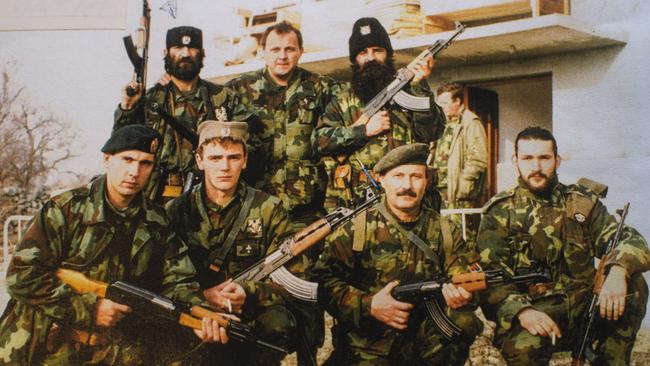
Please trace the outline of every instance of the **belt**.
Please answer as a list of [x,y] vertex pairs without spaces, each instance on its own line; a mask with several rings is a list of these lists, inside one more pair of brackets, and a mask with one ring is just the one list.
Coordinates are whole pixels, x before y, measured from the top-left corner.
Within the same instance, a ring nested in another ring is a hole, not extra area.
[[174,198],[179,196],[182,194],[183,186],[183,178],[182,174],[178,173],[168,173],[166,179],[166,183],[163,189],[162,196],[165,197]]

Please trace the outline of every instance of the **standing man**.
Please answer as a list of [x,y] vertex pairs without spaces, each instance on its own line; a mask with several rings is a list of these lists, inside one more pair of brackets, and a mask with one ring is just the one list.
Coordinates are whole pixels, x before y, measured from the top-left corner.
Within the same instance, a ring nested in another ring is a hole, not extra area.
[[[441,86],[437,91],[437,102],[441,107],[448,120],[441,138],[436,144],[433,165],[437,173],[436,182],[437,188],[441,196],[443,208],[480,208],[483,204],[483,198],[487,191],[487,139],[484,127],[477,115],[463,106],[464,99],[463,86],[456,83]],[[480,221],[478,215],[473,215],[468,219],[467,236],[468,240],[474,241]],[[460,215],[452,215],[455,222],[460,223]]]
[[331,101],[321,119],[315,134],[317,140],[316,151],[323,156],[330,156],[336,160],[329,171],[330,179],[327,194],[327,209],[331,210],[339,206],[350,206],[354,201],[363,198],[364,184],[368,182],[358,161],[362,162],[368,169],[372,169],[378,160],[395,147],[416,142],[428,143],[437,139],[444,124],[444,116],[435,102],[426,80],[431,73],[434,58],[425,59],[412,70],[417,75],[408,86],[406,91],[416,96],[429,98],[430,110],[425,112],[412,112],[396,105],[388,107],[372,116],[366,124],[356,123],[361,115],[366,104],[393,80],[396,71],[393,61],[393,51],[390,39],[384,27],[374,18],[361,18],[355,22],[349,41],[349,54],[352,70],[352,82]]
[[[48,201],[36,216],[16,249],[7,274],[7,286],[11,299],[0,321],[0,362],[4,365],[96,365],[142,365],[150,363],[152,354],[147,351],[144,341],[152,336],[150,326],[130,317],[131,309],[127,306],[98,296],[93,293],[77,294],[53,274],[59,268],[75,269],[93,280],[109,283],[122,280],[178,300],[199,304],[198,284],[191,281],[196,273],[186,253],[187,249],[169,229],[166,213],[139,193],[151,175],[155,150],[161,139],[157,132],[147,127],[136,125],[117,130],[102,148],[106,174],[92,181],[88,186],[65,192]],[[204,319],[203,340],[227,340],[224,329]]]
[[[199,127],[199,145],[196,155],[197,166],[204,172],[204,181],[168,204],[167,208],[173,229],[189,247],[189,255],[198,272],[198,280],[208,301],[217,308],[225,309],[229,307],[245,321],[254,321],[256,337],[269,340],[288,348],[293,345],[292,338],[295,331],[295,319],[287,309],[282,298],[276,291],[284,291],[278,285],[270,284],[257,286],[253,283],[223,283],[227,279],[231,279],[278,248],[278,241],[285,232],[288,225],[287,214],[279,199],[249,186],[240,177],[248,162],[246,143],[247,135],[247,122],[234,122],[205,121]],[[284,355],[252,349],[250,344],[234,343],[227,346],[211,347],[202,364],[233,363],[240,365],[279,365]],[[247,297],[247,301],[243,302],[244,285],[247,293],[256,295]]]
[[[265,29],[261,42],[266,66],[260,70],[242,75],[226,84],[236,92],[241,102],[252,116],[249,120],[250,141],[252,146],[248,181],[251,185],[280,198],[289,215],[293,232],[300,230],[322,217],[327,177],[324,166],[313,153],[314,146],[312,134],[318,119],[338,88],[338,82],[298,67],[298,63],[304,49],[301,32],[285,21]],[[314,358],[317,347],[322,345],[324,335],[323,312],[316,304],[294,301],[294,311],[301,327],[312,355],[306,355],[299,349],[298,356],[300,364],[305,365],[308,357]],[[304,279],[320,251],[320,246],[316,245],[289,263],[286,269]]]
[[[165,202],[181,194],[189,173],[195,169],[193,150],[196,148],[184,134],[167,123],[160,114],[152,110],[152,106],[156,105],[174,118],[190,132],[195,133],[197,127],[200,122],[207,119],[220,119],[225,120],[237,113],[237,103],[231,90],[199,78],[205,56],[201,30],[190,26],[182,26],[167,30],[166,47],[164,51],[165,68],[170,80],[164,85],[158,84],[146,91],[146,97],[142,99],[142,86],[133,82],[123,89],[121,102],[115,112],[115,120],[114,129],[130,124],[140,123],[156,129],[163,137],[162,145],[156,154],[155,165],[150,182],[144,189],[147,197],[159,203]],[[127,87],[135,92],[133,96],[128,96]]]
[[450,343],[445,339],[421,306],[417,307],[394,299],[390,291],[399,283],[425,281],[442,274],[451,275],[464,272],[477,255],[462,239],[456,226],[422,203],[428,179],[426,161],[429,151],[427,144],[418,143],[394,148],[373,167],[385,192],[383,200],[366,212],[366,220],[357,220],[350,222],[328,237],[324,250],[312,273],[319,283],[319,300],[336,320],[333,330],[334,351],[327,365],[439,365],[463,365],[474,337],[481,332],[482,325],[469,305],[473,294],[451,284],[445,284],[442,290],[450,318],[464,330],[464,335]]
[[[537,127],[529,127],[520,132],[515,141],[515,154],[512,158],[519,174],[519,183],[515,188],[500,193],[485,205],[477,242],[482,261],[488,266],[500,267],[512,271],[529,268],[536,263],[549,269],[554,281],[526,292],[513,286],[499,286],[488,290],[487,314],[497,320],[496,341],[509,365],[547,365],[553,351],[571,350],[585,325],[581,321],[588,307],[595,276],[594,259],[602,256],[608,242],[614,235],[617,223],[599,199],[598,194],[605,193],[607,187],[588,180],[581,180],[578,185],[564,185],[558,181],[557,172],[561,161],[553,135],[547,130]],[[635,229],[625,226],[618,246],[612,251],[605,264],[606,278],[599,294],[600,320],[596,322],[597,358],[591,365],[629,365],[633,344],[646,311],[648,289],[642,273],[650,268],[650,254],[645,240]]]

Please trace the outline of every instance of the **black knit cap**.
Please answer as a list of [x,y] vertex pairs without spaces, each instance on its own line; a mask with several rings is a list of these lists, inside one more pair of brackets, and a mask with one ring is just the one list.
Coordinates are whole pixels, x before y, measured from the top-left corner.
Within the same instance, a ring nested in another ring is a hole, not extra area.
[[166,48],[170,48],[175,46],[180,47],[186,46],[190,48],[203,49],[202,35],[202,31],[197,28],[189,26],[180,26],[168,30],[166,37]]
[[429,153],[429,145],[422,143],[412,143],[414,144],[402,145],[390,151],[379,160],[373,169],[374,172],[380,174],[384,174],[390,170],[398,166],[408,164],[426,165],[426,161]]
[[157,131],[143,125],[128,125],[115,131],[102,147],[101,152],[109,154],[113,154],[129,150],[136,150],[148,153],[154,154],[162,141],[162,137]]
[[386,48],[389,59],[393,54],[393,50],[389,36],[386,30],[376,18],[361,18],[354,23],[352,33],[349,39],[349,57],[351,62],[354,63],[357,54],[368,47],[381,47]]

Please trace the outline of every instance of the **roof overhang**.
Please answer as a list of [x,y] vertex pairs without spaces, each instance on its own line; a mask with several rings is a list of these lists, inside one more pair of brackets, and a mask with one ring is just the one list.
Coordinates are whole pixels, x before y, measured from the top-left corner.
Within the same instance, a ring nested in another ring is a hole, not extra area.
[[[525,59],[613,46],[621,46],[627,43],[627,35],[624,31],[593,26],[566,15],[553,14],[469,28],[446,50],[438,58],[435,68],[445,68],[487,63],[496,63],[512,60]],[[304,54],[301,59],[301,66],[312,71],[340,79],[348,79],[350,71],[347,46],[336,49]],[[447,38],[452,35],[452,31],[392,40],[398,65],[407,64],[423,50],[437,40]],[[263,61],[255,61],[223,68],[222,73],[211,78],[215,82],[222,83],[242,73],[263,67]]]

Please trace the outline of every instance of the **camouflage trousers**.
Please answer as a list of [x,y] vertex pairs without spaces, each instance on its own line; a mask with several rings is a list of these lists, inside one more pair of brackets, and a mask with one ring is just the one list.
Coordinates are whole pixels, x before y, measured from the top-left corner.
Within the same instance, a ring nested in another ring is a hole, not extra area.
[[[250,366],[264,366],[279,365],[286,354],[284,354],[263,348],[250,342],[242,342],[232,339],[226,344],[202,344],[191,331],[185,331],[183,337],[185,341],[177,342],[173,351],[175,358],[175,362],[161,362],[159,363],[178,366],[197,365],[227,365]],[[294,317],[284,305],[277,304],[265,308],[251,320],[243,319],[245,323],[253,327],[253,335],[260,340],[282,347],[291,351],[295,343],[296,322]]]
[[324,365],[329,366],[356,365],[360,366],[433,365],[464,365],[469,353],[469,348],[476,336],[482,332],[483,324],[470,308],[448,312],[450,319],[463,330],[464,334],[450,341],[444,338],[438,329],[429,318],[415,317],[409,324],[409,328],[404,332],[393,332],[396,337],[387,355],[341,344],[335,340],[341,337],[334,334],[335,349]]
[[[547,365],[553,352],[572,351],[576,344],[580,339],[582,329],[581,320],[587,310],[588,305],[585,300],[578,304],[573,304],[561,295],[538,300],[533,303],[535,309],[546,313],[559,325],[563,337],[553,346],[549,337],[533,336],[517,322],[510,331],[504,334],[498,334],[494,344],[499,347],[508,365],[514,366],[521,365]],[[595,351],[596,357],[591,365],[630,365],[631,354],[638,330],[645,315],[648,296],[648,288],[641,274],[632,277],[628,287],[628,296],[623,317],[616,321],[608,321],[599,317],[595,325]]]

